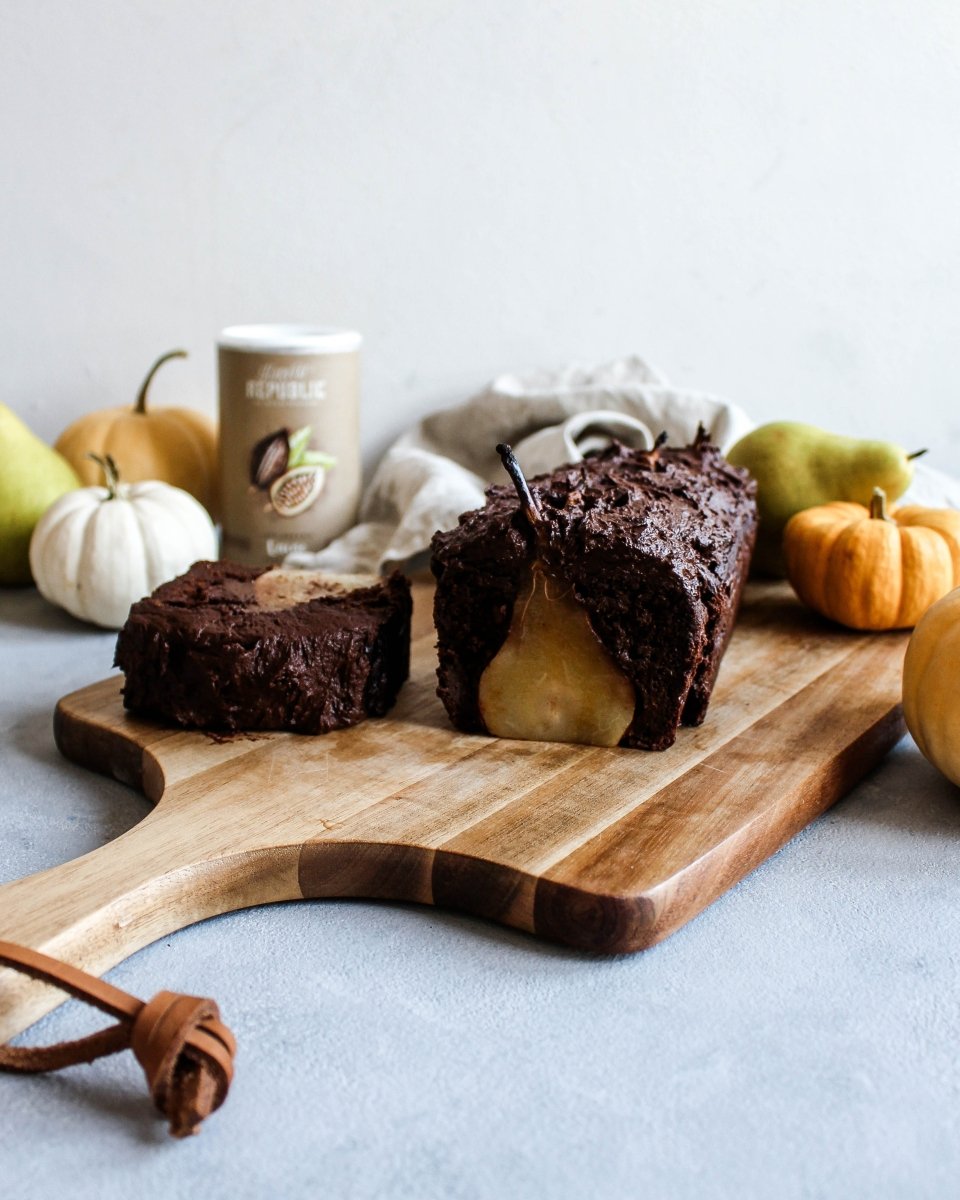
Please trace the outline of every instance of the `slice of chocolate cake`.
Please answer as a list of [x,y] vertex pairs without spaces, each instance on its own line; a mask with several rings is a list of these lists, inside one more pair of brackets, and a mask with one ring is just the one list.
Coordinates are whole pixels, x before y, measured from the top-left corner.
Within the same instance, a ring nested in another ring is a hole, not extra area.
[[457,528],[434,536],[432,566],[437,584],[434,612],[439,644],[438,692],[454,725],[463,730],[662,749],[673,743],[680,723],[695,725],[703,721],[717,671],[733,626],[756,535],[755,485],[744,470],[732,467],[702,431],[691,447],[633,451],[619,445],[531,481],[524,500],[524,482],[488,489],[486,507],[462,515]]
[[134,605],[118,637],[114,663],[125,672],[124,703],[129,710],[179,725],[212,730],[286,730],[309,734],[323,733],[384,714],[392,705],[409,669],[411,597],[408,581],[398,572],[383,580],[373,576],[338,576],[219,562],[201,562]]

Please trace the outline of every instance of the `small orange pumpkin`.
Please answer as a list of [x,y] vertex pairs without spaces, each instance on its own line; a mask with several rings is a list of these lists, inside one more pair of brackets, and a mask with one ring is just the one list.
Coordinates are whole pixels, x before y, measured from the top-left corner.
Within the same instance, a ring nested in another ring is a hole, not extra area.
[[147,408],[147,395],[150,384],[158,369],[171,358],[186,357],[186,351],[174,350],[160,357],[153,365],[145,378],[133,407],[109,408],[90,413],[73,422],[58,438],[56,448],[74,468],[83,484],[96,485],[105,482],[101,467],[90,457],[93,453],[100,459],[112,457],[126,483],[160,480],[189,492],[209,511],[215,512],[217,499],[217,435],[214,423],[204,414],[192,409],[180,407]]
[[869,509],[856,503],[836,502],[804,510],[792,517],[785,528],[783,545],[789,579],[801,600],[815,611],[851,628],[876,631],[912,627],[932,604],[960,584],[960,512],[906,505],[888,516],[884,491],[876,488]]

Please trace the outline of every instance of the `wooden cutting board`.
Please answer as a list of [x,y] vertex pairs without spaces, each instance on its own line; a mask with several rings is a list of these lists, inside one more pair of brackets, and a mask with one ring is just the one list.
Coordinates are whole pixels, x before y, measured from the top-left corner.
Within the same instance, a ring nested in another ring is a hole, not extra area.
[[[139,948],[192,922],[234,909],[272,901],[325,897],[369,897],[420,902],[464,910],[586,950],[612,954],[649,947],[682,925],[787,841],[870,770],[904,732],[898,698],[906,634],[856,635],[832,626],[801,609],[785,585],[750,585],[703,727],[683,730],[673,748],[661,753],[491,739],[452,731],[436,695],[429,589],[418,589],[411,677],[389,717],[321,737],[272,734],[216,739],[131,718],[123,710],[116,676],[60,700],[55,717],[56,742],[68,759],[141,789],[156,807],[125,835],[73,862],[0,887],[0,939],[16,940],[100,974]],[[13,1035],[61,1000],[61,993],[0,970],[0,1039]]]

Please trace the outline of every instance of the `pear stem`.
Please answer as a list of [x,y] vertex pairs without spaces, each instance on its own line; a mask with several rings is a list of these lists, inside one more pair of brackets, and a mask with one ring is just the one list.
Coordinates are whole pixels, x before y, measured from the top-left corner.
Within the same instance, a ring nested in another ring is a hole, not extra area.
[[539,532],[543,524],[543,515],[538,503],[534,497],[524,476],[519,463],[510,445],[502,443],[496,446],[497,452],[518,493],[524,513],[535,532]]
[[154,376],[162,365],[173,358],[187,358],[187,352],[182,349],[176,349],[166,353],[156,360],[148,372],[140,388],[133,411],[137,414],[146,415],[146,402],[148,390]]
[[887,499],[886,494],[882,488],[875,487],[871,498],[870,507],[870,519],[890,520],[887,510]]
[[649,459],[654,463],[658,462],[661,450],[668,440],[668,434],[666,430],[662,430],[656,438],[650,450],[646,452]]
[[103,471],[108,492],[108,501],[117,498],[119,487],[119,470],[113,457],[109,453],[101,456],[91,452],[86,456],[99,465]]
[[912,453],[906,455],[908,461],[914,460],[928,453],[928,449],[925,448]]

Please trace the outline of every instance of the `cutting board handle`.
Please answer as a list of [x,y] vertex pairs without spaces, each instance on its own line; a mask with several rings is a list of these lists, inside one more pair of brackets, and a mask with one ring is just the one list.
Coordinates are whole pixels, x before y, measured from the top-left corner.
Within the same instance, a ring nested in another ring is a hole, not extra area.
[[[178,837],[176,812],[162,801],[144,820],[117,839],[73,861],[0,886],[0,939],[26,945],[98,976],[153,940],[207,917],[260,903],[301,898],[297,869],[300,845],[222,856],[197,842],[189,847],[190,861],[184,859],[182,831]],[[7,969],[0,969],[0,1040],[9,1040],[64,1000],[64,993]],[[159,990],[165,982],[159,979],[143,983],[142,991]]]

